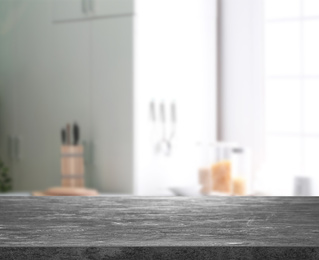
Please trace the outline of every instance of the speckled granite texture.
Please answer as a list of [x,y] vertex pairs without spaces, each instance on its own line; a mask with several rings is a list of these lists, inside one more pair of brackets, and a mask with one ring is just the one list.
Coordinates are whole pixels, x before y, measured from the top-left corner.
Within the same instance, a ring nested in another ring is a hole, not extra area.
[[4,197],[0,199],[0,259],[319,259],[319,198],[315,197],[223,197],[199,198],[167,197],[163,198],[153,197]]

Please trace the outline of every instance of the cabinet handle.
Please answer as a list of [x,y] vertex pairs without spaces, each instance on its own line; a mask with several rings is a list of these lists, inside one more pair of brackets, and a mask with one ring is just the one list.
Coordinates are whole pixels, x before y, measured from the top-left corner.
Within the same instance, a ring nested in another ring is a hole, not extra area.
[[171,142],[172,140],[175,136],[175,130],[177,118],[176,104],[174,101],[171,105],[171,133],[169,139]]
[[164,125],[166,117],[165,114],[165,104],[162,102],[160,105],[160,110],[161,120]]
[[173,124],[175,124],[177,120],[176,115],[177,117],[176,110],[176,105],[174,101],[171,105],[171,120]]
[[150,105],[150,117],[152,122],[156,122],[156,113],[155,102],[153,101],[151,101],[149,107]]
[[163,101],[160,105],[160,116],[162,127],[162,135],[163,133],[162,140],[165,141],[166,139],[166,120],[165,105]]

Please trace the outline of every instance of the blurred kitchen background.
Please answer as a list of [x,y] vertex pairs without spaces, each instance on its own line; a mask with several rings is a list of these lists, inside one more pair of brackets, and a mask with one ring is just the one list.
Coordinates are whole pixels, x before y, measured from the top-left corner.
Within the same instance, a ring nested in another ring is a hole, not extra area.
[[[85,186],[105,194],[154,195],[319,195],[319,0],[0,0],[0,176],[0,190],[15,193],[41,191],[57,186]],[[73,157],[79,158],[77,171],[68,173],[67,158]],[[82,181],[75,185],[74,178]]]

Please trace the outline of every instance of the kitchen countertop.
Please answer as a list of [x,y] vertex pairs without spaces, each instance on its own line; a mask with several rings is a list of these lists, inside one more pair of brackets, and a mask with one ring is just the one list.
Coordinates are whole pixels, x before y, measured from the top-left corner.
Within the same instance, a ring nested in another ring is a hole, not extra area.
[[0,259],[149,259],[319,259],[319,197],[212,197],[206,198],[162,197],[0,197]]

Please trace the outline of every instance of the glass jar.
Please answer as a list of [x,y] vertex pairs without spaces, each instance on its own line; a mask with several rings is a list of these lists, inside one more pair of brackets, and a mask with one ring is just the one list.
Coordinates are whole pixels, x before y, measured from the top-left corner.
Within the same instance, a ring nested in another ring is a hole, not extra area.
[[232,194],[232,151],[234,144],[228,143],[218,143],[210,145],[210,152],[211,150],[210,158],[212,158],[211,169],[211,174],[212,192],[225,194],[230,195]]
[[251,163],[251,154],[249,149],[248,148],[240,147],[234,147],[232,150],[232,163],[233,181],[232,179],[233,185],[233,192],[232,190],[233,195],[243,196],[252,194],[252,186]]
[[198,145],[199,162],[198,173],[199,184],[201,185],[201,193],[204,195],[235,195],[242,196],[251,194],[251,162],[250,149],[242,147],[234,143],[219,142],[212,144],[202,144]]

